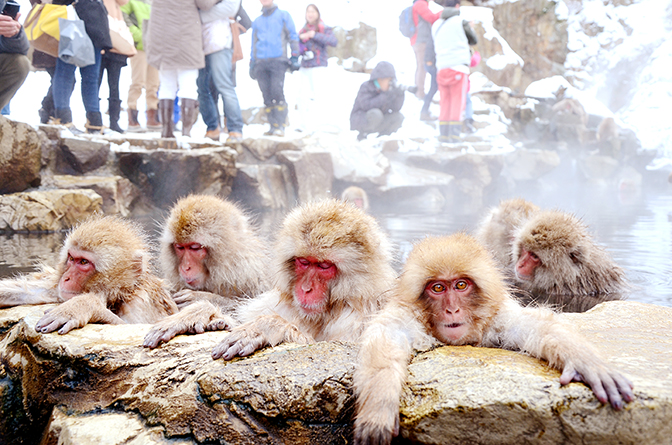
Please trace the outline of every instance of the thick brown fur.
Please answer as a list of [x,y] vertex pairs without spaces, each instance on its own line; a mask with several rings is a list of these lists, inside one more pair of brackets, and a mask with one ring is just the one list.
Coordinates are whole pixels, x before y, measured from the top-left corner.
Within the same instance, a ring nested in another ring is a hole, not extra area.
[[[245,324],[236,328],[213,352],[213,357],[229,359],[236,355],[247,355],[264,346],[273,346],[285,341],[305,342],[337,340],[356,341],[361,333],[365,320],[379,308],[386,292],[393,285],[395,274],[391,266],[390,244],[374,219],[352,205],[336,199],[331,199],[298,207],[288,214],[278,234],[274,249],[274,259],[275,281],[274,288],[239,308],[237,318]],[[337,267],[338,273],[330,283],[326,309],[319,313],[305,313],[295,299],[294,288],[296,283],[295,258],[312,257],[320,261],[329,261]]]
[[[139,227],[129,221],[114,217],[95,216],[82,223],[71,231],[64,243],[55,269],[44,268],[39,272],[30,276],[0,281],[0,299],[4,302],[3,306],[25,304],[62,303],[57,307],[51,310],[38,322],[36,329],[42,332],[50,332],[59,328],[59,333],[65,333],[74,328],[81,327],[90,322],[119,323],[153,323],[176,312],[177,308],[161,280],[150,272],[149,253],[145,235]],[[83,251],[95,258],[95,271],[83,285],[79,294],[66,301],[59,292],[59,280],[64,273],[70,251]],[[37,295],[45,296],[41,300]]]
[[[475,235],[493,254],[509,279],[521,292],[515,293],[526,303],[532,302],[555,305],[564,311],[584,311],[603,301],[623,298],[624,293],[629,287],[624,272],[592,238],[586,226],[574,215],[558,210],[541,210],[536,205],[521,199],[501,201],[499,206],[491,210],[479,225]],[[516,265],[524,250],[534,253],[541,261],[532,280],[524,279],[516,273]]]
[[[201,333],[205,331],[229,328],[234,325],[233,319],[226,314],[242,301],[269,289],[269,261],[268,250],[247,216],[235,204],[214,196],[202,195],[192,195],[178,201],[172,209],[164,225],[161,241],[160,259],[164,275],[175,295],[175,299],[181,309],[179,313],[160,322],[148,333],[143,344],[147,347],[155,347],[179,334],[188,333]],[[206,249],[207,254],[203,261],[208,277],[199,288],[189,287],[181,277],[178,269],[180,264],[174,249],[174,243],[198,243]]]
[[512,244],[514,237],[515,230],[534,213],[539,211],[539,207],[532,203],[520,198],[501,201],[499,206],[492,208],[480,223],[475,234],[476,238],[488,248],[502,267],[507,268],[511,266],[513,261],[512,254]]
[[[560,383],[564,385],[572,381],[584,381],[603,403],[610,402],[615,409],[621,409],[624,403],[633,399],[632,384],[603,360],[598,355],[588,343],[568,326],[564,325],[551,310],[540,308],[522,307],[512,298],[490,253],[473,238],[464,234],[457,234],[447,237],[427,238],[417,244],[409,256],[401,276],[386,305],[370,322],[361,337],[358,362],[353,381],[357,404],[355,424],[355,444],[389,444],[394,436],[399,433],[399,402],[407,377],[407,368],[413,353],[442,345],[469,345],[517,350],[547,361],[550,366],[562,371]],[[464,279],[473,282],[472,291],[464,296],[459,308],[469,329],[462,337],[447,341],[437,338],[432,320],[442,317],[434,304],[427,301],[426,286],[436,280]]]

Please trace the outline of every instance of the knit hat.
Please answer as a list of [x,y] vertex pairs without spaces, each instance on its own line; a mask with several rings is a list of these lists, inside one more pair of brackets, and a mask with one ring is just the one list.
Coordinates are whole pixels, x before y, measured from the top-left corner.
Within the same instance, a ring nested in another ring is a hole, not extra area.
[[376,65],[376,67],[372,70],[370,80],[373,80],[383,78],[389,78],[396,79],[396,75],[395,70],[393,66],[390,62],[382,61]]

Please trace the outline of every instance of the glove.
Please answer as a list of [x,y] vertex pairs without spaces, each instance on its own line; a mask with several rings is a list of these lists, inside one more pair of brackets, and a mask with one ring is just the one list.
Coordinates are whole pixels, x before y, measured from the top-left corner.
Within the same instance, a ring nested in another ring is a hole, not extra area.
[[256,75],[254,71],[255,65],[255,60],[251,60],[250,63],[249,73],[249,77],[254,80],[256,80]]
[[299,70],[301,66],[298,56],[292,56],[289,60],[289,67],[292,72]]

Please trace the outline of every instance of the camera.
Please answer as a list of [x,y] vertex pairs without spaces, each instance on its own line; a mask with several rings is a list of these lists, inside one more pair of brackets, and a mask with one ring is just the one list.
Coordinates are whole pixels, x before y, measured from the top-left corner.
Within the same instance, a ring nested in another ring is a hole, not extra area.
[[15,20],[20,9],[20,4],[13,0],[7,0],[7,1],[1,15],[5,15],[10,17]]

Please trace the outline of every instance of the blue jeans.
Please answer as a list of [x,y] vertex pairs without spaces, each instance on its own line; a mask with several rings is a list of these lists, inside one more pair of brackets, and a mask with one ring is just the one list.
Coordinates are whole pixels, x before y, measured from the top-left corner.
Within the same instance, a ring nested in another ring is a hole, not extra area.
[[467,92],[466,97],[466,98],[465,119],[469,119],[473,118],[473,107],[470,92]]
[[213,130],[219,127],[217,108],[217,103],[211,94],[209,86],[211,77],[218,92],[222,95],[224,104],[224,114],[226,118],[226,126],[229,132],[242,133],[243,122],[242,115],[233,80],[232,61],[233,49],[225,49],[205,56],[206,67],[199,70],[199,76],[197,82],[200,111],[208,130]]
[[[95,64],[80,68],[81,80],[81,95],[86,112],[99,112],[99,75],[101,63],[101,48],[94,48],[95,58]],[[55,70],[52,84],[53,88],[54,107],[57,109],[70,109],[70,99],[75,78],[75,72],[76,66],[65,62],[57,58]]]

